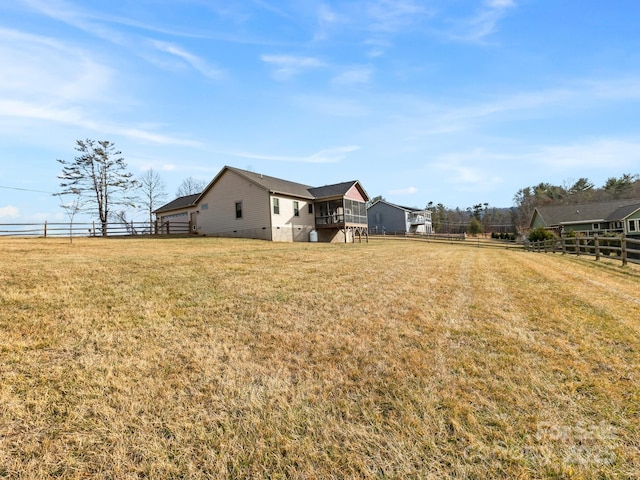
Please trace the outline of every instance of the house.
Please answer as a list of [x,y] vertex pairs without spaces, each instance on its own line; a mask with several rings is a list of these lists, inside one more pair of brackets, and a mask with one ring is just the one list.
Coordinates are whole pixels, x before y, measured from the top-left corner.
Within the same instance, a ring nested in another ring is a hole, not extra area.
[[357,180],[319,187],[313,187],[229,166],[225,166],[201,193],[178,198],[154,211],[159,231],[165,232],[172,222],[188,222],[192,234],[230,237],[251,238],[286,242],[297,241],[354,242],[356,234],[361,241],[363,235],[368,238],[366,203],[370,198]]
[[544,206],[536,207],[532,215],[530,226],[533,229],[540,227],[555,231],[562,236],[572,232],[589,236],[597,234],[610,233],[623,234],[627,236],[634,235],[640,235],[640,199],[629,199],[595,203],[567,205]]
[[369,231],[379,233],[409,233],[428,234],[433,233],[433,230],[430,210],[406,207],[401,206],[382,200],[378,200],[368,207],[367,212]]

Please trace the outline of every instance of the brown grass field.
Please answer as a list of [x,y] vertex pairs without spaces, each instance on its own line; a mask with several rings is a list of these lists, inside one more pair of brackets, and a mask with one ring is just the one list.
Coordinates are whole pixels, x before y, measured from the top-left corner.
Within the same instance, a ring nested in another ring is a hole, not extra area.
[[640,268],[609,260],[409,241],[374,240],[367,244],[283,244],[246,240],[195,238],[187,239],[41,239],[0,239],[0,479],[252,478],[330,479],[335,478],[639,478],[640,470]]

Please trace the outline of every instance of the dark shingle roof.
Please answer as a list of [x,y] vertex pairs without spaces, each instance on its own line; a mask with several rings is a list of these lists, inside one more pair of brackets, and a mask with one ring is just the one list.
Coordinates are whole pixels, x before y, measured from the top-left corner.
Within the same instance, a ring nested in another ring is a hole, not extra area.
[[630,199],[596,203],[567,205],[541,206],[536,208],[538,214],[544,221],[547,226],[553,226],[570,223],[587,223],[593,221],[615,221],[620,220],[628,215],[640,207],[640,199]]
[[421,211],[425,210],[417,207],[412,207],[404,206],[392,203],[385,200],[378,200],[372,205],[370,206],[372,206],[378,203],[383,203],[395,208],[409,212]]
[[225,169],[232,171],[248,179],[258,185],[259,185],[273,193],[290,195],[304,198],[313,199],[314,197],[310,192],[312,187],[294,182],[289,181],[253,172],[227,166]]
[[345,194],[352,188],[356,181],[351,181],[349,182],[344,182],[336,184],[323,186],[321,187],[310,188],[309,191],[313,196],[315,198],[324,198],[329,197],[340,196]]
[[195,194],[179,197],[161,207],[154,211],[154,213],[161,213],[167,211],[188,207],[194,205],[197,199],[200,195],[200,193]]
[[623,206],[614,211],[606,220],[609,221],[619,221],[625,218],[633,213],[640,208],[640,200],[637,200],[635,204]]

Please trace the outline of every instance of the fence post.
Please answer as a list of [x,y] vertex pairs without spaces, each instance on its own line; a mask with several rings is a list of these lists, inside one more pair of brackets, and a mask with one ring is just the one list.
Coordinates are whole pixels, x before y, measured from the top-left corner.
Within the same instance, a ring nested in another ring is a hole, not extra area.
[[622,266],[626,266],[627,264],[627,251],[626,240],[626,236],[622,236],[621,239],[621,252]]
[[595,236],[594,234],[594,240],[595,256],[595,260],[598,261],[600,260],[600,256],[599,241],[597,233]]
[[47,222],[45,219],[44,224],[44,238],[47,238]]

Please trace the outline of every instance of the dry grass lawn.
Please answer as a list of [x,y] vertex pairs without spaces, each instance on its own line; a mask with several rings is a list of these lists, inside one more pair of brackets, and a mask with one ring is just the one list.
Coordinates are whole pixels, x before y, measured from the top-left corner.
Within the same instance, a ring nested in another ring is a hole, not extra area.
[[0,239],[0,478],[128,479],[133,478],[638,478],[640,469],[640,270],[635,266],[580,257],[402,241],[375,240],[368,244],[282,244],[245,240],[196,238],[188,239],[76,239]]

